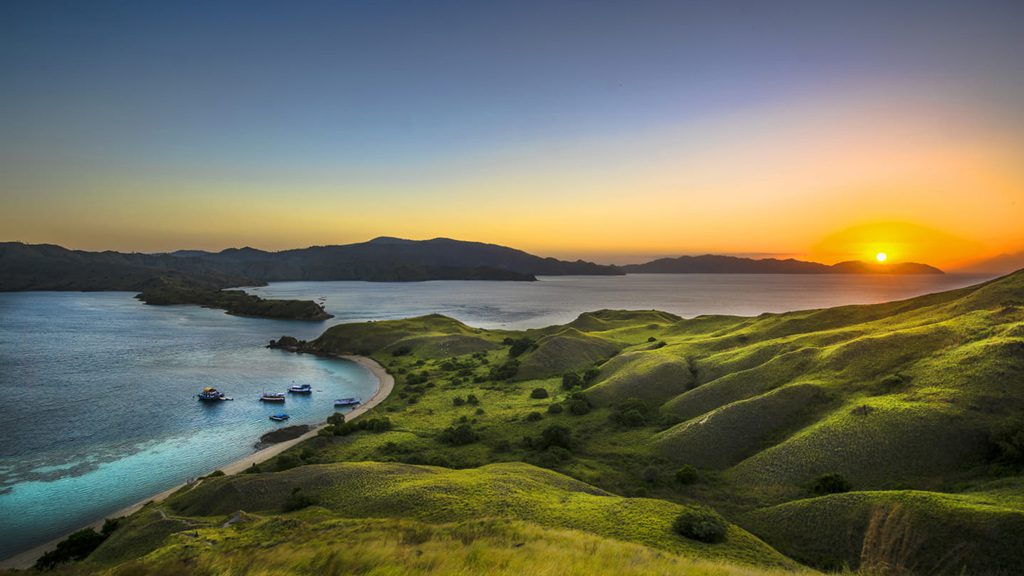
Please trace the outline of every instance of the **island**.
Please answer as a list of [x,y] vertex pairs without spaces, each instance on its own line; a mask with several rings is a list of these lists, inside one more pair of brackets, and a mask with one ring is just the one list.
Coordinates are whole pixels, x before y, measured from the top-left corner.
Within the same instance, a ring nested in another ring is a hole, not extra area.
[[290,300],[264,299],[240,290],[224,290],[197,283],[168,278],[157,278],[135,297],[149,305],[165,305],[188,304],[217,309],[223,309],[230,315],[279,319],[322,321],[333,317],[319,303],[308,300]]

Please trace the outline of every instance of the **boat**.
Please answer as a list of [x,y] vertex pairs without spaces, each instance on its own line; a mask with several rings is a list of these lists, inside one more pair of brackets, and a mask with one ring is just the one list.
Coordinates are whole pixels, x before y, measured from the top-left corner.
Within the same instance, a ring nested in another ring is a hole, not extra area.
[[300,385],[293,385],[289,387],[288,391],[289,393],[304,394],[311,394],[312,390],[311,385],[307,384]]
[[232,398],[228,397],[223,393],[212,387],[206,387],[196,396],[200,401],[209,402],[215,402],[219,401],[232,400]]
[[287,414],[283,413],[279,413],[270,416],[269,418],[274,421],[279,422],[286,421],[291,417]]
[[285,402],[285,394],[281,393],[268,393],[264,392],[261,396],[259,400],[263,402],[270,402],[281,403]]
[[335,407],[348,407],[355,406],[361,404],[361,400],[358,398],[344,398],[342,399],[337,399],[333,402]]

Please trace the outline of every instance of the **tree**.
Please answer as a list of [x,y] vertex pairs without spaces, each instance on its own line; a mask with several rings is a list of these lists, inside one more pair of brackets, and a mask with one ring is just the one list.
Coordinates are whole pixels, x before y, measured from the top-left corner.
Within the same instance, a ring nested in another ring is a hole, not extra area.
[[676,482],[683,485],[687,485],[695,483],[699,478],[699,474],[696,468],[690,465],[684,465],[676,471],[675,476]]
[[515,358],[532,349],[536,346],[535,342],[531,339],[526,337],[516,339],[512,339],[510,342],[509,356]]
[[555,424],[549,426],[542,431],[540,439],[540,448],[544,449],[555,446],[570,450],[572,447],[572,434],[570,429],[564,426]]
[[817,495],[823,495],[847,492],[851,490],[852,486],[842,475],[835,473],[824,475],[815,480],[811,488],[812,492]]
[[578,374],[574,372],[568,372],[563,375],[562,380],[561,387],[566,390],[568,390],[581,385],[582,381]]
[[592,408],[591,404],[588,398],[581,393],[573,393],[566,402],[569,412],[574,415],[584,415],[590,412]]
[[548,391],[544,388],[535,388],[531,393],[530,397],[534,399],[544,399],[549,397]]
[[678,534],[684,537],[706,543],[717,543],[725,540],[728,528],[727,523],[718,513],[711,509],[703,506],[691,506],[682,512],[673,523],[673,530]]
[[440,435],[439,440],[444,443],[455,446],[460,446],[470,444],[475,442],[479,439],[479,435],[467,424],[461,424],[456,427],[450,427],[444,430]]

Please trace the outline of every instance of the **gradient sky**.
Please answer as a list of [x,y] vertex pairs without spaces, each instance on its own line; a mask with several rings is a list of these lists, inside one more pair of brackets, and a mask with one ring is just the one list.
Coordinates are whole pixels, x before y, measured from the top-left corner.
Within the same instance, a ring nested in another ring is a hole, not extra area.
[[1024,3],[1018,0],[842,2],[815,1],[587,2],[77,2],[5,0],[0,15],[0,240],[59,243],[74,248],[148,251],[250,245],[266,249],[359,241],[382,235],[421,238],[444,236],[506,244],[542,254],[622,263],[659,255],[709,252],[798,256],[830,262],[888,251],[893,258],[947,266],[1024,247]]

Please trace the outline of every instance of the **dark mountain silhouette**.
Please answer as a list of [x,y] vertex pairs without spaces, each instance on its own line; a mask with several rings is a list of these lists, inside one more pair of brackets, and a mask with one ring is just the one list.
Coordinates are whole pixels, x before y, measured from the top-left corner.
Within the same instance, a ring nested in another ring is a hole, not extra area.
[[944,273],[937,268],[925,264],[911,263],[896,263],[883,265],[857,261],[842,262],[834,265],[829,265],[792,259],[756,259],[708,254],[699,256],[683,256],[675,258],[662,258],[647,263],[621,266],[622,271],[632,274],[657,273],[685,274],[690,273],[779,274],[866,274],[877,273],[900,274],[939,274]]
[[439,238],[424,241],[379,238],[363,243],[335,246],[321,246],[277,252],[268,252],[248,247],[212,252],[190,250],[159,254],[77,251],[51,245],[29,245],[21,243],[0,243],[0,291],[36,290],[143,290],[159,279],[172,278],[204,287],[222,287],[263,284],[272,281],[303,280],[423,281],[432,280],[534,280],[536,275],[608,275],[623,274],[617,268],[582,261],[570,262],[535,256],[522,251],[496,245]]

